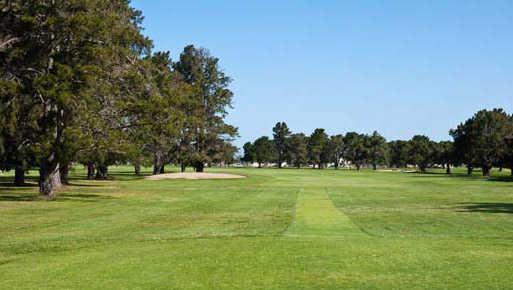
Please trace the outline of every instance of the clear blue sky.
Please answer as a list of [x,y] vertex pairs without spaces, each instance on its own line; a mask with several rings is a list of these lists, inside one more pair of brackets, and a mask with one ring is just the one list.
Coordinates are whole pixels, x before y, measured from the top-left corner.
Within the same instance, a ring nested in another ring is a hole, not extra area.
[[301,131],[309,134],[316,127],[325,128],[331,134],[353,131],[366,132],[378,131],[388,139],[407,139],[416,134],[425,134],[436,140],[449,139],[448,130],[483,108],[504,107],[508,112],[513,113],[513,0],[499,1],[444,0],[436,1],[300,1],[239,1],[193,1],[138,0],[131,2],[133,6],[143,11],[145,33],[154,40],[156,50],[170,50],[175,60],[184,46],[190,44],[208,48],[214,56],[219,57],[222,67],[234,80],[231,87],[235,94],[234,107],[227,120],[239,128],[241,137],[236,142],[237,146],[262,135],[271,135],[271,129],[277,121],[285,121],[294,132]]

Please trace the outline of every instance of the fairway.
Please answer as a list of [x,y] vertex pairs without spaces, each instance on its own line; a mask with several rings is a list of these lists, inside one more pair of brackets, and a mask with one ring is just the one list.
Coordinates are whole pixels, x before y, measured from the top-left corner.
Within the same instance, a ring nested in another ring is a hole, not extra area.
[[307,289],[382,288],[507,289],[513,286],[513,181],[507,176],[510,172],[498,173],[490,179],[462,174],[463,170],[450,176],[437,172],[422,174],[414,173],[301,169],[207,169],[207,172],[220,172],[242,175],[248,178],[219,180],[151,180],[133,176],[131,167],[114,167],[110,169],[113,181],[85,181],[83,168],[76,167],[71,174],[71,184],[58,193],[55,201],[46,201],[38,198],[37,186],[14,187],[9,184],[10,176],[0,176],[0,289],[142,289]]

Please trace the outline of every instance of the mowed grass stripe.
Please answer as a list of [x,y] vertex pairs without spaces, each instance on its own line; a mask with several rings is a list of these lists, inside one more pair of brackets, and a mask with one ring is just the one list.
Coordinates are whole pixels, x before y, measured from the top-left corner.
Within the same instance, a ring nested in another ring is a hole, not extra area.
[[363,234],[357,226],[353,223],[349,217],[337,209],[329,197],[325,189],[301,189],[298,195],[296,205],[294,222],[285,234],[290,236],[332,237],[359,234]]

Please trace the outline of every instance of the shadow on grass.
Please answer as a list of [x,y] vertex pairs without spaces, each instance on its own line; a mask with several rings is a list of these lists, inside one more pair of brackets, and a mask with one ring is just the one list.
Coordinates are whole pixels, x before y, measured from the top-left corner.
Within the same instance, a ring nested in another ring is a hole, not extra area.
[[0,202],[5,201],[15,202],[16,201],[33,201],[41,199],[36,195],[32,194],[21,194],[15,195],[11,194],[5,195],[0,192]]
[[505,182],[513,182],[513,176],[493,176],[487,179],[490,181]]
[[416,172],[403,172],[403,173],[411,175],[413,177],[422,178],[431,177],[450,178],[454,178],[466,180],[480,180],[484,178],[480,175],[472,174],[474,175],[469,175],[465,173],[454,173],[448,174],[444,172],[426,172],[422,173],[418,171]]
[[72,201],[91,202],[95,202],[103,200],[107,200],[114,199],[114,197],[106,195],[88,194],[74,194],[60,193],[62,194],[57,194],[55,201]]
[[[90,184],[80,183],[70,182],[65,186],[78,187],[102,187],[105,185],[99,184]],[[75,179],[75,181],[82,181],[84,180]]]
[[457,207],[455,211],[462,212],[473,212],[494,213],[504,213],[513,214],[513,203],[464,203]]
[[[105,195],[89,194],[77,194],[61,193],[57,193],[56,198],[52,201],[61,202],[69,201],[88,202],[97,202],[103,200],[107,200],[114,199],[114,197]],[[11,202],[20,202],[41,201],[45,201],[46,199],[40,196],[36,193],[12,194],[2,194],[0,190],[0,202],[4,201]]]
[[485,180],[495,182],[513,182],[513,175],[500,175],[500,172],[496,173],[498,175],[493,175],[489,177],[483,176],[479,171],[471,175],[469,175],[466,173],[457,172],[457,173],[446,174],[445,172],[436,172],[430,171],[422,173],[419,171],[413,171],[409,172],[401,172],[410,175],[414,177],[439,177],[456,178],[470,180]]

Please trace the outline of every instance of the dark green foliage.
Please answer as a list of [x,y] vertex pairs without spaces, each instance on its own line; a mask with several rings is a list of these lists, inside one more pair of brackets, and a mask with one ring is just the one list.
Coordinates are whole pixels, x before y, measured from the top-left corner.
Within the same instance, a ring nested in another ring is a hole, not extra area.
[[52,196],[54,187],[59,185],[58,173],[60,164],[65,165],[71,160],[81,147],[87,147],[98,129],[107,134],[105,122],[111,119],[109,114],[115,114],[117,110],[111,110],[122,96],[117,89],[117,81],[122,77],[124,69],[131,64],[131,59],[135,58],[145,50],[149,43],[140,33],[140,13],[129,7],[127,1],[49,1],[9,1],[2,9],[2,39],[8,38],[13,40],[10,45],[4,46],[1,55],[3,71],[2,79],[16,82],[19,88],[18,92],[12,96],[12,103],[17,103],[23,110],[23,118],[30,121],[16,127],[19,137],[27,130],[31,131],[30,143],[39,162],[40,178],[40,192],[48,196]]
[[303,165],[307,164],[308,160],[308,149],[307,145],[309,141],[307,136],[302,133],[298,133],[294,134],[291,134],[287,142],[287,151],[286,160],[288,164],[293,165],[299,168]]
[[395,140],[397,141],[392,141],[388,143],[388,150],[389,166],[398,168],[405,167],[409,164],[408,163],[410,142],[401,140]]
[[276,147],[277,157],[278,168],[281,168],[284,160],[284,156],[286,155],[287,145],[286,147],[287,141],[287,139],[291,133],[286,123],[284,122],[278,122],[273,129],[273,134],[275,146]]
[[446,168],[446,173],[449,174],[451,173],[451,166],[456,165],[457,161],[455,157],[454,146],[453,142],[449,141],[442,141],[440,142],[435,144],[435,162],[440,165],[441,165]]
[[377,165],[385,163],[386,159],[387,146],[386,139],[380,135],[377,131],[374,131],[372,135],[365,137],[367,150],[368,150],[367,155],[369,162],[372,164],[373,170],[377,170]]
[[174,68],[191,88],[191,97],[185,109],[185,113],[187,120],[182,133],[182,141],[186,144],[192,143],[181,153],[188,155],[191,163],[198,172],[203,171],[204,163],[209,163],[213,160],[213,156],[209,153],[214,145],[219,142],[219,139],[228,140],[233,137],[237,136],[237,128],[225,123],[224,119],[228,112],[227,110],[232,107],[232,101],[233,93],[228,89],[231,79],[220,69],[218,64],[219,60],[211,55],[206,49],[199,49],[189,44],[183,51],[178,62],[174,64]]
[[409,163],[415,165],[419,168],[421,172],[425,172],[428,167],[434,163],[434,152],[435,154],[434,142],[430,140],[427,136],[417,135],[412,137],[412,139],[408,142],[410,143],[409,150]]
[[329,155],[327,151],[327,147],[329,142],[329,138],[324,129],[318,128],[317,127],[311,135],[308,141],[308,157],[311,164],[317,165],[319,169],[322,169],[329,160]]
[[329,161],[333,163],[335,168],[338,169],[340,161],[344,156],[345,150],[346,149],[343,135],[335,135],[330,137],[330,140],[328,144]]
[[255,141],[253,145],[255,157],[255,161],[258,162],[258,166],[260,169],[264,163],[268,163],[273,162],[277,159],[276,155],[275,145],[274,147],[274,142],[267,137],[265,136],[264,136],[259,138]]
[[244,155],[243,156],[241,159],[241,161],[245,162],[250,163],[254,162],[256,160],[256,156],[255,149],[252,143],[250,142],[246,142],[243,146]]
[[353,164],[355,165],[358,171],[364,163],[368,156],[368,151],[366,145],[366,136],[363,134],[359,134],[355,132],[350,132],[345,135],[344,139],[346,148],[345,154],[345,158]]
[[[190,74],[181,69],[182,77],[173,71],[169,53],[150,54],[151,42],[140,33],[141,13],[131,8],[126,1],[54,1],[17,1],[1,2],[0,33],[0,115],[0,167],[4,170],[15,168],[23,171],[37,160],[40,171],[40,191],[51,197],[55,186],[59,186],[59,175],[65,179],[69,164],[74,161],[84,162],[91,170],[97,168],[97,176],[105,177],[107,165],[128,159],[140,163],[146,159],[145,155],[153,155],[157,172],[172,156],[169,152],[176,152],[190,163],[202,158],[202,154],[209,156],[208,162],[224,162],[236,150],[224,141],[236,133],[236,129],[221,122],[231,102],[232,93],[225,87],[230,81],[217,67],[217,59],[210,57],[206,51],[187,47],[186,51],[199,52],[199,66],[193,67]],[[183,130],[185,121],[190,125],[201,124],[206,129],[190,138],[177,138],[191,127]],[[180,78],[186,79],[194,89],[196,99],[187,97],[192,91]],[[189,149],[195,145],[202,148],[189,154]],[[183,113],[194,112],[186,118]],[[186,104],[184,98],[192,101]]]
[[199,172],[205,163],[231,163],[236,150],[229,142],[238,131],[223,121],[231,105],[232,93],[227,87],[230,80],[218,67],[218,61],[205,50],[189,46],[185,48],[178,63],[173,64],[168,52],[150,53],[151,43],[141,32],[142,13],[131,8],[127,0],[0,1],[0,170],[16,169],[16,177],[35,165],[40,171],[40,193],[52,198],[54,189],[60,185],[60,179],[66,180],[68,169],[72,162],[82,162],[88,166],[88,178],[105,178],[110,164],[132,161],[137,168],[152,158],[156,174],[162,172],[165,163],[172,161],[185,165],[193,164]]
[[476,113],[473,117],[462,123],[455,129],[449,132],[453,136],[455,149],[460,160],[469,167],[478,166],[482,169],[483,175],[488,176],[493,166],[501,163],[502,158],[507,150],[506,139],[512,132],[511,118],[501,109],[495,109],[491,110],[482,110]]

